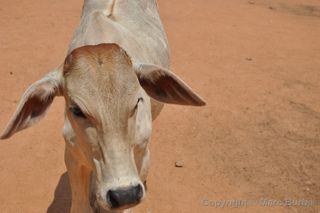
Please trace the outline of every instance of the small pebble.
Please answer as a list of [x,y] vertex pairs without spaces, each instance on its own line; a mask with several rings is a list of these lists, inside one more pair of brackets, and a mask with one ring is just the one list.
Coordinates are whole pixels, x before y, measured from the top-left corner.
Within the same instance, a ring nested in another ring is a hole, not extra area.
[[10,72],[10,75],[13,75],[13,72]]
[[248,1],[249,4],[255,4],[255,2],[253,1]]
[[183,162],[181,161],[176,161],[175,163],[175,167],[179,167],[180,168],[184,166]]
[[252,61],[254,59],[247,57],[246,60],[248,61]]

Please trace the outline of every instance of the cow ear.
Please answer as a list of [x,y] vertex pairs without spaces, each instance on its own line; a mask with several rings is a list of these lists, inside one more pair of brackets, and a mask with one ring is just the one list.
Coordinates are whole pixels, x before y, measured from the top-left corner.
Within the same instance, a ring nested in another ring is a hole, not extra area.
[[135,71],[138,77],[139,81],[141,85],[149,96],[161,102],[172,104],[186,105],[201,106],[205,105],[205,101],[198,95],[184,82],[176,75],[171,72],[170,71],[158,66],[150,64],[139,64],[134,66]]
[[0,137],[2,139],[8,138],[18,131],[22,130],[31,126],[38,122],[45,114],[47,110],[51,104],[55,96],[61,95],[61,72],[55,70],[44,77],[40,80],[32,84],[25,92],[21,98],[17,108],[15,112],[9,121],[5,129],[2,133]]

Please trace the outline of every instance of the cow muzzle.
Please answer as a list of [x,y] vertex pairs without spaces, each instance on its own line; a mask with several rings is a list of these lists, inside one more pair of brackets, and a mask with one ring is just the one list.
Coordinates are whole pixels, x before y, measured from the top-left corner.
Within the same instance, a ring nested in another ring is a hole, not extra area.
[[111,209],[124,209],[132,207],[136,205],[140,202],[143,197],[144,192],[143,187],[139,184],[135,186],[134,186],[119,188],[118,188],[114,190],[109,190],[106,195],[106,199]]

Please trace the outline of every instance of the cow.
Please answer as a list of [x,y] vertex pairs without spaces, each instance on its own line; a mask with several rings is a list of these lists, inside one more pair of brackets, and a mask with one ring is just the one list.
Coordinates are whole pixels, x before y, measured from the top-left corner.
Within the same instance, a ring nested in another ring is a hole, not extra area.
[[205,105],[205,101],[174,73],[169,70],[170,58],[167,38],[160,19],[156,0],[84,0],[80,24],[75,32],[63,63],[45,76],[31,85],[24,94],[1,136],[1,140],[8,138],[17,132],[33,125],[42,119],[56,96],[62,96],[65,100],[65,117],[63,135],[66,143],[65,150],[65,162],[71,187],[72,202],[71,207],[71,213],[115,212],[126,212],[139,203],[145,198],[146,190],[146,181],[149,165],[149,146],[152,129],[152,122],[159,114],[165,103],[172,104],[199,106]]

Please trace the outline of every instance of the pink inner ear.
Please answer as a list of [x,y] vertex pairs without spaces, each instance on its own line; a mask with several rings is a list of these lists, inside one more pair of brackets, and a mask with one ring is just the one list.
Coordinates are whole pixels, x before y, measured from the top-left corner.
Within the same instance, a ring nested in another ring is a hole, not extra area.
[[44,97],[35,96],[30,98],[26,104],[27,105],[26,108],[27,114],[31,116],[29,117],[32,119],[37,117],[44,113],[49,105],[52,103],[54,96],[50,95],[49,96],[42,98]]
[[172,73],[168,71],[158,69],[153,71],[145,72],[141,71],[138,75],[141,85],[150,96],[157,100],[165,103],[185,105],[201,106],[206,105],[202,98],[192,91],[191,88],[180,79]]
[[25,115],[30,116],[30,119],[34,119],[37,117],[41,116],[47,109],[51,104],[58,90],[52,82],[48,81],[41,84],[34,88],[34,90],[30,92],[30,94],[25,103],[22,111],[25,111]]
[[45,114],[45,113],[53,101],[54,98],[57,93],[58,89],[54,83],[49,80],[42,82],[37,82],[31,86],[29,88],[23,96],[18,106],[16,111],[10,120],[5,130],[1,136],[1,140],[9,137],[15,133],[26,128],[31,126],[41,119]]

